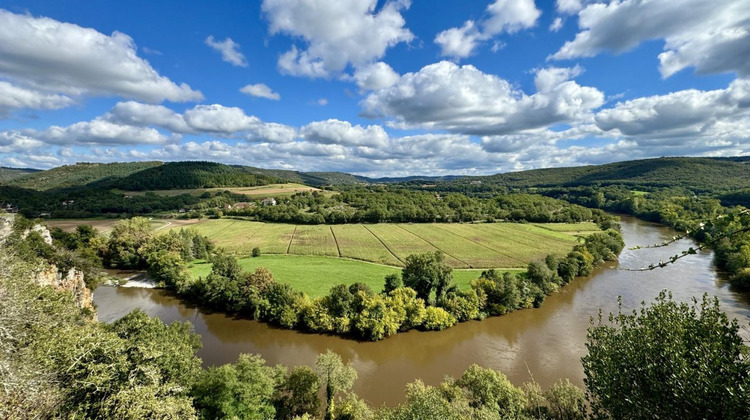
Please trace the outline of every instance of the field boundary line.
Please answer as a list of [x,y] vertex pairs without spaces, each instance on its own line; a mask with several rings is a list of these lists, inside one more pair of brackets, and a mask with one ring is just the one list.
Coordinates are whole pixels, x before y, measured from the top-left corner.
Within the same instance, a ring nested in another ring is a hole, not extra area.
[[342,255],[339,244],[338,242],[332,226],[329,226],[330,231],[332,235],[337,249],[339,259],[340,257],[341,259]]
[[[222,233],[227,230],[234,225],[237,221],[238,220],[230,219],[233,221],[226,226],[220,229],[214,233],[214,236],[216,236]],[[215,219],[218,220],[222,220],[220,219]]]
[[451,254],[437,246],[430,241],[415,233],[398,224],[395,225],[408,233],[413,235],[427,243],[431,246],[440,251],[460,262],[464,264],[469,268],[473,268],[473,265]]
[[376,238],[388,251],[392,255],[400,262],[404,265],[404,261],[392,251],[388,245],[378,236],[369,228],[366,225],[362,224],[362,226]]
[[[452,234],[458,237],[476,244],[504,256],[508,258],[519,262],[523,263],[525,262],[520,259],[512,256],[506,253],[500,251],[489,246],[458,234],[458,233],[445,229],[435,224],[435,228],[439,229]],[[497,235],[500,236],[502,235]]]
[[290,256],[290,252],[291,246],[295,236],[297,228],[297,224],[296,226],[295,224],[294,229],[289,242],[286,254]]

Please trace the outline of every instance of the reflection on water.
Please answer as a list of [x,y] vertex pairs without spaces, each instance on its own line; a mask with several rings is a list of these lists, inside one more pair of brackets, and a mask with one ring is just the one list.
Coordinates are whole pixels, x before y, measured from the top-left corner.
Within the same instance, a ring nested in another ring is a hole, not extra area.
[[[638,268],[670,257],[693,244],[686,238],[668,247],[630,251],[628,247],[664,242],[675,234],[673,230],[625,217],[622,224],[626,247],[617,263],[599,269],[590,277],[577,279],[557,293],[547,298],[542,308],[519,311],[500,317],[460,324],[445,331],[401,333],[377,343],[347,340],[336,337],[302,333],[274,328],[259,322],[234,318],[218,313],[209,313],[186,304],[162,290],[101,287],[94,294],[100,321],[111,322],[138,307],[166,322],[190,321],[202,336],[203,348],[199,353],[206,366],[234,362],[240,353],[259,353],[271,364],[312,365],[318,354],[329,348],[353,363],[360,375],[353,390],[372,404],[395,404],[403,401],[404,385],[419,377],[429,384],[437,384],[447,375],[458,376],[472,363],[502,370],[517,386],[533,377],[545,389],[561,378],[568,378],[582,386],[583,373],[580,359],[585,353],[585,339],[590,317],[596,316],[600,308],[606,313],[617,309],[617,297],[622,296],[624,310],[636,309],[642,301],[650,302],[663,289],[671,290],[676,300],[687,301],[704,293],[719,297],[723,310],[746,326],[750,317],[750,298],[730,290],[714,269],[710,250],[687,257],[676,264],[648,272],[619,271],[616,266]],[[746,327],[742,334],[750,336]]]

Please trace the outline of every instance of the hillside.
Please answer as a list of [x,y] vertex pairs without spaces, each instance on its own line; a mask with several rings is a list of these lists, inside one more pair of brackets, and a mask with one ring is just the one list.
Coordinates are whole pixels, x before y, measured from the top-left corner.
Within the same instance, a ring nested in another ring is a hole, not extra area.
[[134,173],[126,177],[111,181],[98,182],[97,185],[133,191],[181,189],[225,187],[246,187],[264,185],[280,181],[277,177],[252,173],[240,166],[230,166],[218,163],[208,162],[170,162]]
[[541,169],[507,173],[483,177],[467,177],[453,182],[457,184],[469,184],[473,181],[480,181],[484,184],[497,185],[509,187],[547,187],[601,185],[627,185],[635,188],[672,187],[681,187],[703,192],[716,192],[750,188],[750,162],[744,158],[705,158],[672,157],[620,162],[608,164],[577,167]]
[[14,168],[0,167],[0,184],[23,176],[38,172],[40,172],[39,170],[26,168]]
[[147,169],[161,165],[161,162],[128,162],[126,163],[110,163],[106,164],[94,163],[78,163],[74,165],[67,165],[44,171],[38,171],[13,179],[3,184],[12,186],[43,191],[52,189],[73,187],[86,185],[95,182],[113,181]]

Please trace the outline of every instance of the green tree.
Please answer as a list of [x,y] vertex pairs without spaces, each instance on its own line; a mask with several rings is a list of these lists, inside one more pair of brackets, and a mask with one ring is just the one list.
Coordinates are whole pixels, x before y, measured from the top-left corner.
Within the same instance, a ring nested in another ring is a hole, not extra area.
[[258,355],[241,354],[237,362],[206,370],[199,376],[192,390],[195,405],[203,419],[233,418],[266,420],[274,417],[275,411],[272,398],[274,393],[276,373],[273,368],[266,366],[265,361]]
[[253,247],[251,253],[252,257],[260,257],[261,255],[261,249],[258,247]]
[[596,415],[635,419],[668,418],[750,418],[750,365],[742,355],[744,347],[736,320],[731,322],[720,309],[717,298],[711,300],[705,294],[700,304],[695,298],[692,305],[676,302],[662,291],[655,302],[649,308],[645,304],[638,312],[610,314],[607,323],[600,314],[598,323],[589,328],[587,339],[588,354],[582,358],[589,402]]
[[151,226],[149,220],[143,217],[135,217],[130,219],[121,221],[116,224],[111,231],[104,260],[105,264],[111,267],[122,268],[143,268],[146,264],[146,259],[142,249],[148,242],[151,238]]
[[403,282],[401,278],[398,274],[394,273],[393,274],[389,274],[385,276],[385,283],[383,292],[387,294],[394,290],[403,286]]
[[486,407],[495,412],[500,412],[505,418],[518,418],[526,408],[527,402],[524,391],[512,385],[505,375],[497,371],[472,364],[456,382],[456,385],[468,391],[470,404],[474,408]]
[[337,393],[350,389],[357,377],[357,372],[350,363],[345,365],[339,355],[327,349],[325,353],[318,355],[316,362],[316,370],[321,383],[326,388],[326,412],[325,416],[326,420],[332,420],[335,408],[334,403],[334,399]]
[[586,416],[586,409],[585,394],[583,390],[574,385],[567,379],[561,379],[554,384],[544,395],[549,404],[549,411],[553,419],[562,420],[583,420]]
[[402,271],[402,277],[404,286],[414,289],[417,293],[417,297],[427,302],[432,292],[434,291],[438,300],[442,297],[450,285],[452,280],[452,269],[444,260],[443,252],[437,251],[433,253],[414,254],[408,256],[405,261],[405,265]]
[[307,366],[298,366],[291,370],[285,377],[282,384],[278,387],[274,396],[276,411],[276,418],[284,420],[290,419],[307,414],[314,416],[317,414],[320,403],[318,396],[319,385],[320,381],[315,371]]

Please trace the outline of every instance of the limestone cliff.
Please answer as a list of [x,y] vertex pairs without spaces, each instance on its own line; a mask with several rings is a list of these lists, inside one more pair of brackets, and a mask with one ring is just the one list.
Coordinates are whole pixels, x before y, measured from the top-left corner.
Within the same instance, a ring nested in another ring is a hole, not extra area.
[[92,298],[92,293],[87,287],[84,281],[84,273],[72,267],[67,273],[60,273],[57,266],[51,264],[36,273],[34,280],[37,284],[44,286],[51,286],[58,291],[68,291],[72,293],[77,306],[81,308],[89,309],[94,313],[94,308]]

